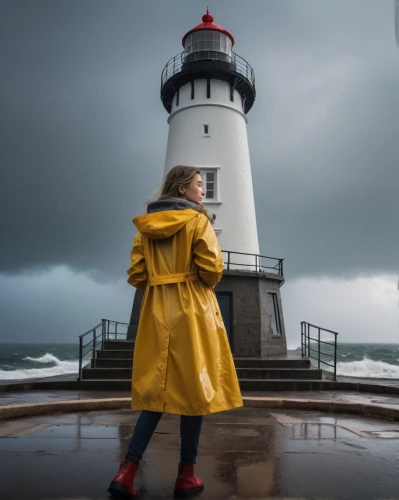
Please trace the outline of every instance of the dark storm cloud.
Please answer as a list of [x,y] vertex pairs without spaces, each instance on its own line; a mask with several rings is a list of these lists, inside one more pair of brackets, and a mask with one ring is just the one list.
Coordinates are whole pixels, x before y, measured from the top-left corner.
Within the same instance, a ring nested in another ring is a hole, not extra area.
[[38,2],[9,6],[3,19],[7,44],[3,46],[6,78],[2,80],[2,163],[4,171],[1,189],[2,225],[5,229],[5,241],[0,250],[1,272],[19,273],[32,268],[39,269],[51,265],[66,264],[78,271],[99,270],[106,274],[121,273],[120,267],[127,266],[126,249],[131,244],[133,232],[130,220],[135,212],[142,210],[146,195],[150,196],[149,187],[157,182],[161,173],[166,141],[165,115],[157,101],[159,70],[166,56],[152,66],[156,44],[139,22],[136,27],[133,5],[128,3],[109,8],[96,2],[68,3]]
[[[359,275],[396,274],[399,269],[399,146],[397,138],[399,123],[399,58],[394,46],[393,3],[351,2],[352,9],[342,9],[340,18],[330,17],[327,32],[317,34],[318,43],[297,47],[296,53],[288,50],[269,51],[268,68],[272,67],[279,74],[269,79],[269,94],[273,95],[275,102],[262,102],[256,111],[268,116],[264,128],[255,123],[250,130],[250,144],[257,157],[252,154],[259,230],[262,250],[287,257],[286,268],[290,276],[325,275],[352,278]],[[320,2],[318,16],[320,22],[313,25],[314,30],[322,21]]]
[[[2,77],[0,81],[1,116],[0,152],[1,180],[0,190],[2,241],[0,248],[0,274],[18,274],[64,264],[79,272],[91,272],[99,281],[123,277],[134,232],[130,219],[141,211],[162,175],[167,136],[167,115],[159,99],[160,74],[167,60],[181,50],[181,36],[201,20],[202,6],[192,2],[87,1],[83,2],[3,2],[0,14]],[[399,210],[399,150],[397,134],[399,127],[399,56],[395,42],[393,2],[361,1],[343,2],[301,0],[280,2],[252,1],[246,4],[224,1],[210,6],[216,21],[234,33],[237,52],[251,62],[257,77],[257,100],[249,118],[249,136],[261,252],[286,257],[289,275],[352,275],[397,272],[399,265],[399,235],[397,217]]]

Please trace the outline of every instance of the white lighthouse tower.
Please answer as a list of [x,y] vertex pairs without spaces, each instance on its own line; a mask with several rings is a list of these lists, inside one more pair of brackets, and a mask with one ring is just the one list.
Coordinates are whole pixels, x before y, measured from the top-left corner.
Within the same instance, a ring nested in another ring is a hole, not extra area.
[[[161,76],[161,99],[168,114],[169,131],[164,174],[177,165],[187,165],[199,168],[202,172],[206,196],[203,202],[211,213],[217,214],[214,226],[223,254],[225,266],[222,280],[216,288],[216,293],[233,354],[238,357],[264,357],[285,354],[287,349],[280,290],[284,282],[283,269],[283,260],[260,256],[257,229],[247,132],[247,114],[255,101],[255,79],[253,70],[245,60],[233,52],[234,38],[228,31],[215,23],[208,10],[201,23],[186,33],[182,41],[184,50],[167,62]],[[142,292],[136,291],[128,332],[128,339],[134,339],[140,315]]]
[[[211,213],[216,213],[215,229],[222,249],[249,254],[259,254],[259,248],[247,132],[247,115],[255,99],[255,83],[254,72],[248,63],[232,51],[234,39],[230,33],[214,22],[214,18],[207,12],[202,18],[203,22],[184,35],[182,42],[184,51],[168,61],[162,74],[161,85],[161,98],[166,109],[170,114],[168,119],[169,131],[165,167],[165,175],[173,166],[181,164],[199,167],[202,171],[206,196],[203,202]],[[234,260],[242,262],[245,257],[236,255]]]

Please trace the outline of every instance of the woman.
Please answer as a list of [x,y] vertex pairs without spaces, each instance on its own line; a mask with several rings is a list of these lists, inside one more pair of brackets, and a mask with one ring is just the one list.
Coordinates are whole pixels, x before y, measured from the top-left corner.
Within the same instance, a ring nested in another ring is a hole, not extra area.
[[138,230],[130,257],[131,265],[128,271],[128,282],[144,292],[134,353],[132,387],[132,409],[141,411],[125,457],[108,490],[111,494],[138,497],[133,487],[134,478],[143,454],[160,419],[163,412],[181,415],[180,424],[181,448],[180,460],[174,496],[185,497],[201,493],[204,487],[203,483],[194,473],[203,415],[239,407],[243,404],[226,333],[213,288],[221,279],[224,267],[220,247],[201,201],[204,196],[200,171],[194,167],[176,166],[165,177],[158,200],[148,204],[147,213],[132,220]]

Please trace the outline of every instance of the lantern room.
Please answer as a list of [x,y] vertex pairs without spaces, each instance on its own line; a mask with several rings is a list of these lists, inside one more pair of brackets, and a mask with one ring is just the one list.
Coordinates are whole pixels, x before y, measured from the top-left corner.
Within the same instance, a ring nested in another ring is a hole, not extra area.
[[184,51],[171,58],[165,66],[161,76],[161,99],[166,110],[171,113],[173,100],[181,87],[197,80],[207,80],[207,97],[211,100],[211,80],[226,81],[230,87],[230,96],[233,101],[234,90],[240,94],[242,102],[242,109],[245,114],[252,108],[256,96],[255,85],[255,77],[254,72],[248,62],[233,51],[234,39],[232,35],[222,27],[214,23],[214,18],[208,11],[202,18],[202,23],[196,26],[184,35],[182,41]]
[[202,18],[203,22],[188,32],[183,38],[182,42],[184,49],[185,61],[188,62],[204,59],[216,59],[230,62],[232,58],[232,48],[234,44],[234,40],[231,34],[220,26],[214,23],[214,18],[207,12]]

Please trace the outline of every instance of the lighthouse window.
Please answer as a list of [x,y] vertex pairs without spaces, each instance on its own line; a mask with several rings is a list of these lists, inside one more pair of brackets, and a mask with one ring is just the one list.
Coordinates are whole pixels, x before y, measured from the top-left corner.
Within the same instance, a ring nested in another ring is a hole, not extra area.
[[207,134],[208,136],[209,132],[209,125],[205,125],[204,123],[204,134]]
[[219,176],[219,168],[221,167],[215,166],[210,167],[201,167],[201,174],[203,182],[203,187],[205,194],[204,203],[217,204],[221,203],[220,197],[219,184],[220,179]]
[[271,329],[273,335],[281,335],[281,324],[278,304],[277,293],[268,293],[268,312]]
[[205,174],[205,185],[206,199],[208,200],[212,200],[216,199],[216,171],[208,170]]

